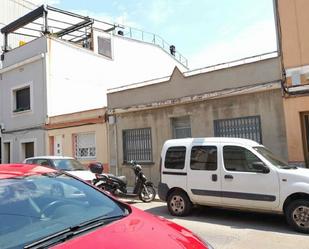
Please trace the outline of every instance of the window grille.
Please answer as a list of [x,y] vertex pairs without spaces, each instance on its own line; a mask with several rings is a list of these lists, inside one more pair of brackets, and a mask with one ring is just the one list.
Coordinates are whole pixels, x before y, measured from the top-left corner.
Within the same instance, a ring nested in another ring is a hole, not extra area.
[[111,46],[111,40],[110,38],[98,37],[98,53],[102,55],[106,56],[110,58],[112,57]]
[[245,117],[229,119],[214,120],[214,135],[217,137],[233,137],[250,139],[255,141],[259,143],[262,143],[262,138],[261,123],[260,116],[248,116],[250,117]]
[[190,117],[188,116],[184,116],[186,117],[182,117],[172,118],[172,124],[173,134],[173,138],[184,138],[191,137],[191,132]]
[[128,162],[132,160],[134,160],[138,162],[152,162],[152,147],[151,128],[143,128],[139,129],[135,129],[125,130],[123,132],[123,146],[124,158],[124,162]]
[[75,145],[74,143],[75,151],[75,157],[79,159],[95,159],[96,157],[96,151],[95,134],[93,133],[88,133],[86,134],[76,134],[75,137]]

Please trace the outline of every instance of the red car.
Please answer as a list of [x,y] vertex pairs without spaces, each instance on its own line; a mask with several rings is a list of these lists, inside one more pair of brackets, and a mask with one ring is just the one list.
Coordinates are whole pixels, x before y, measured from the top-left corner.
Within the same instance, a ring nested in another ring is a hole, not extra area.
[[204,249],[212,247],[188,230],[174,223],[147,213],[123,203],[104,193],[94,187],[63,172],[41,166],[21,164],[12,164],[10,165],[0,165],[0,248],[4,249],[13,248],[46,248],[50,247],[57,248],[78,248],[137,249],[141,248],[154,249],[162,248],[167,249]]

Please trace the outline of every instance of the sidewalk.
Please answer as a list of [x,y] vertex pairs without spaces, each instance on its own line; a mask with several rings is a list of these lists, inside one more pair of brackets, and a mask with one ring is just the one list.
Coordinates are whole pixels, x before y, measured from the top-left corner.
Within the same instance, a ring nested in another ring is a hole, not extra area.
[[[140,201],[139,198],[118,198],[121,200],[125,202],[129,202]],[[159,197],[158,194],[158,190],[155,186],[156,194],[156,196],[154,200],[152,201],[157,202],[162,202]],[[133,187],[127,187],[128,192],[133,192]]]

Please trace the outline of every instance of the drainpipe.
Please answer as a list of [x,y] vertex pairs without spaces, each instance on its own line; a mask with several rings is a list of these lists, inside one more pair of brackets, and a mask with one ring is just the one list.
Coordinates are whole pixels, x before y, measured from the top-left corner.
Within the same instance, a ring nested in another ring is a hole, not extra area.
[[115,142],[114,140],[115,150],[115,158],[116,174],[117,176],[119,172],[118,165],[118,139],[117,124],[116,115],[114,115],[114,136]]

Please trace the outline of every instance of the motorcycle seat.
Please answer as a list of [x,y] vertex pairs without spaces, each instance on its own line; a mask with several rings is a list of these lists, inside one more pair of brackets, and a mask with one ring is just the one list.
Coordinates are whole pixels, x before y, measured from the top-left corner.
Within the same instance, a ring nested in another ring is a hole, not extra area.
[[109,175],[110,178],[114,178],[114,179],[122,181],[124,184],[127,184],[127,181],[126,176],[119,176]]

